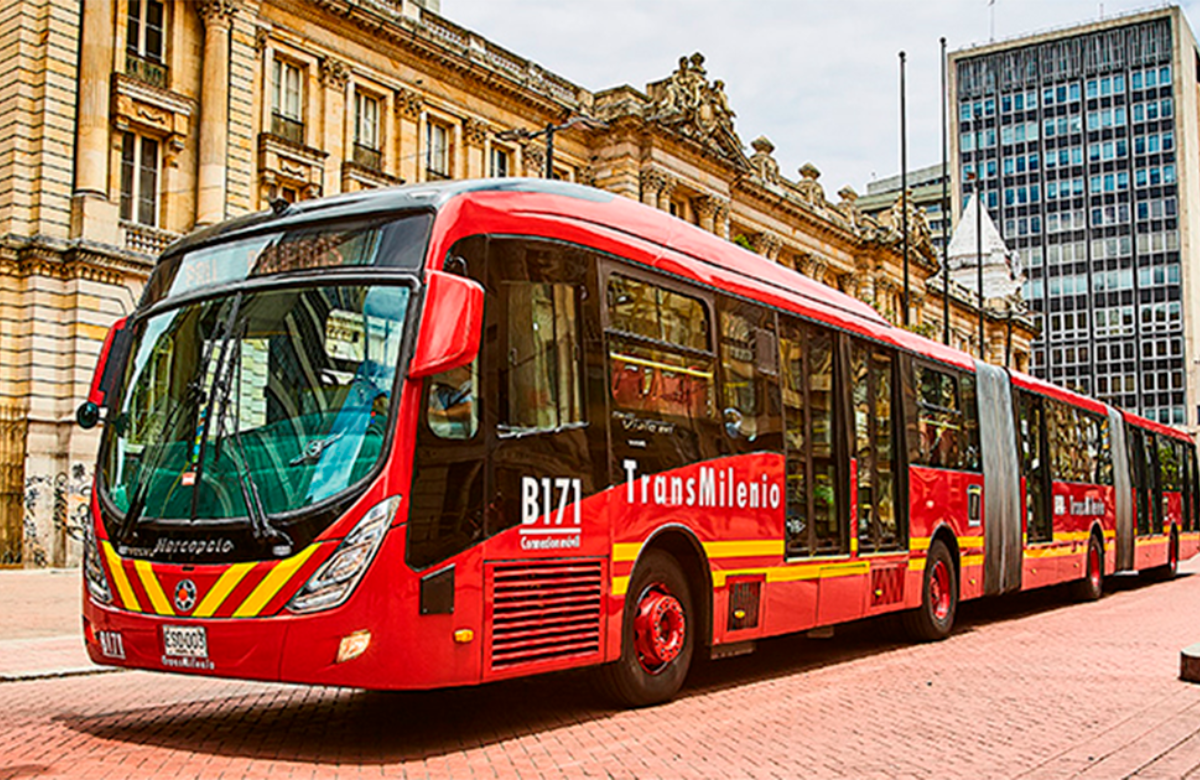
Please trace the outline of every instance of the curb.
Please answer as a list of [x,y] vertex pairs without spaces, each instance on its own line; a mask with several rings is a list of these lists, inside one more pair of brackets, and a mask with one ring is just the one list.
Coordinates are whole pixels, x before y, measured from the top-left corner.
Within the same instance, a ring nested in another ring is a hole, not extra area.
[[90,667],[82,667],[12,672],[0,672],[0,684],[7,683],[32,681],[36,680],[105,674],[128,671],[122,667],[92,666]]

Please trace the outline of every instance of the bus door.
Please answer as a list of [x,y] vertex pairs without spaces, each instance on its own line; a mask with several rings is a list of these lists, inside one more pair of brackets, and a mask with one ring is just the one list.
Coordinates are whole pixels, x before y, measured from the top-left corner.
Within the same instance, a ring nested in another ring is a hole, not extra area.
[[853,338],[850,345],[851,406],[854,437],[853,452],[856,464],[857,544],[859,554],[899,551],[907,549],[907,531],[899,464],[898,427],[894,422],[903,418],[892,410],[897,409],[895,353]]
[[585,248],[538,238],[494,237],[488,238],[485,329],[484,334],[483,428],[488,450],[485,525],[488,542],[483,560],[484,642],[484,680],[602,660],[606,644],[603,595],[611,546],[603,500],[608,483],[606,435],[603,424],[604,385],[593,380],[602,372],[595,254]]
[[[604,306],[604,336],[609,402],[608,416],[613,484],[637,483],[625,493],[627,516],[613,519],[617,535],[643,539],[650,529],[662,523],[673,507],[689,525],[713,523],[725,519],[713,465],[702,463],[729,453],[718,419],[715,346],[712,329],[715,312],[711,295],[616,263],[603,265],[601,272]],[[664,482],[640,478],[673,471]],[[690,484],[695,494],[674,492]],[[655,495],[654,486],[663,486],[663,493]]]
[[1051,486],[1044,403],[1041,396],[1018,390],[1019,401],[1020,437],[1022,471],[1025,487],[1025,535],[1028,544],[1047,543],[1053,541],[1052,520],[1050,509]]
[[1141,537],[1151,533],[1151,516],[1150,477],[1152,472],[1148,472],[1148,454],[1146,450],[1146,434],[1142,429],[1134,426],[1127,426],[1127,439],[1129,447],[1130,469],[1135,496],[1136,518],[1136,536]]
[[[823,556],[832,558],[849,554],[846,450],[844,437],[840,434],[838,405],[842,386],[839,378],[837,340],[832,330],[779,315],[780,381],[783,409],[786,482],[785,497],[785,556],[788,561],[804,561]],[[785,591],[794,627],[798,630],[816,623],[819,579],[802,578],[777,586]]]
[[1145,443],[1146,481],[1149,505],[1150,533],[1154,535],[1162,535],[1164,528],[1163,498],[1159,444],[1159,436],[1153,433],[1145,432]]

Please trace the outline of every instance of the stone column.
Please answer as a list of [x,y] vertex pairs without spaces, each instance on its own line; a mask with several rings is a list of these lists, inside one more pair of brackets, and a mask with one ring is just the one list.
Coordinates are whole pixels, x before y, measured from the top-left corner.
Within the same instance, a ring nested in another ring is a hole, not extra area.
[[396,175],[410,184],[418,180],[418,152],[420,147],[419,132],[419,125],[424,99],[417,93],[402,87],[396,89],[393,95],[396,119]]
[[699,222],[699,227],[707,232],[714,232],[715,224],[715,220],[719,205],[716,199],[710,196],[701,196],[693,200],[693,206],[698,216]]
[[114,58],[114,3],[110,0],[87,0],[83,5],[79,72],[90,76],[79,80],[75,174],[70,235],[113,245],[117,244],[118,204],[109,202],[110,117],[111,81]]
[[652,168],[642,169],[640,176],[642,201],[646,205],[657,208],[660,193],[666,183],[666,177],[661,171]]
[[343,62],[332,58],[326,58],[320,61],[319,72],[324,108],[323,132],[317,145],[328,153],[325,163],[324,192],[330,194],[343,192],[341,169],[351,142],[347,137],[347,87],[350,80],[350,70]]
[[489,175],[488,167],[488,156],[490,145],[491,128],[484,121],[469,117],[463,120],[462,127],[462,134],[465,145],[464,152],[464,177],[469,178],[481,178]]
[[199,161],[197,183],[197,202],[196,225],[207,225],[222,221],[225,215],[227,184],[226,176],[229,123],[230,31],[237,8],[232,0],[199,0],[196,6],[205,26],[199,143]]
[[670,213],[671,201],[677,182],[675,179],[669,176],[665,176],[663,184],[658,194],[658,209]]

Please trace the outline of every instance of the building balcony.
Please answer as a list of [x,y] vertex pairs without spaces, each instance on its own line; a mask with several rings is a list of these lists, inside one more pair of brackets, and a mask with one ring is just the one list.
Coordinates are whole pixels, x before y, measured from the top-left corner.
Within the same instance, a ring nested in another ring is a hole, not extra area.
[[302,146],[305,140],[305,123],[273,111],[271,126],[271,133],[283,139]]
[[123,237],[123,245],[126,250],[152,256],[158,256],[171,243],[178,238],[180,234],[122,219],[120,226]]
[[382,170],[382,155],[381,151],[355,142],[353,152],[353,162],[357,165],[369,170],[378,171]]
[[167,66],[158,61],[141,56],[132,52],[126,52],[125,74],[151,86],[164,89],[168,88],[168,80],[169,72]]

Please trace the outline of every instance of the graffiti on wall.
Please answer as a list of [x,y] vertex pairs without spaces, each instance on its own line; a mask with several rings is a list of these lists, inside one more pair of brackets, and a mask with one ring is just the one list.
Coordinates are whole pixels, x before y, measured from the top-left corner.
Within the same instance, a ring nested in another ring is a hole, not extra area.
[[92,487],[92,469],[83,463],[74,463],[68,472],[60,472],[55,475],[36,475],[25,478],[24,495],[23,553],[26,565],[37,567],[73,565],[78,562],[80,547],[88,520]]

